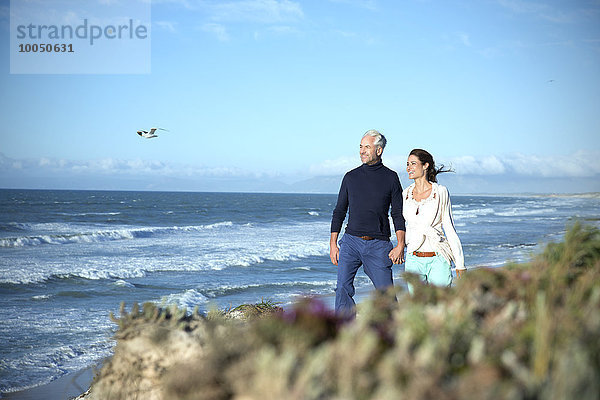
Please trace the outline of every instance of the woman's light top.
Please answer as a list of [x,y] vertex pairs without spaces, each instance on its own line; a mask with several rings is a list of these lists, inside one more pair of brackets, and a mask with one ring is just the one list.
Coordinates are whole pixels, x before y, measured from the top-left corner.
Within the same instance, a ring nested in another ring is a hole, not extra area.
[[403,214],[406,224],[406,242],[408,255],[414,251],[435,251],[449,262],[453,261],[457,269],[466,269],[464,265],[464,257],[460,240],[456,232],[452,216],[450,197],[446,187],[433,182],[430,195],[425,199],[417,201],[413,198],[414,182],[403,191]]

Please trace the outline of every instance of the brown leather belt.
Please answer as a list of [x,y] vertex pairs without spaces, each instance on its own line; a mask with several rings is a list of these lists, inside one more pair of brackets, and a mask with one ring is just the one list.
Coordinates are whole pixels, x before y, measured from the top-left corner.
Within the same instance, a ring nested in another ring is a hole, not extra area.
[[414,251],[411,253],[415,256],[420,257],[432,257],[436,256],[436,252],[424,252]]
[[367,241],[372,240],[376,239],[375,238],[370,236],[359,236],[359,238],[360,238]]

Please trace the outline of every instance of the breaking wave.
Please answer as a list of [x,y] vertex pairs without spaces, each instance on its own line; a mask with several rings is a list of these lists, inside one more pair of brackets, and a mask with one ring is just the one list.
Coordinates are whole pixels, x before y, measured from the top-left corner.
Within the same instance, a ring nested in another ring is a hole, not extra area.
[[159,235],[180,232],[187,232],[200,231],[225,227],[229,227],[234,224],[230,221],[226,221],[212,224],[195,226],[171,227],[124,228],[126,229],[106,230],[61,234],[35,235],[0,239],[0,247],[20,247],[44,245],[60,245],[78,243],[93,243],[109,241],[134,239],[139,238],[147,238]]

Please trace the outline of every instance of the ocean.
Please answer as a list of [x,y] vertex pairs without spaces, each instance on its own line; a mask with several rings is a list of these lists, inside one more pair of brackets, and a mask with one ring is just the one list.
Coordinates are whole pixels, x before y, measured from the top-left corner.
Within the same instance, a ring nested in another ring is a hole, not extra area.
[[[189,310],[198,305],[202,312],[214,307],[225,308],[268,300],[285,306],[302,296],[323,296],[331,302],[336,282],[336,267],[330,263],[328,246],[331,215],[337,195],[315,194],[186,193],[178,192],[68,191],[0,190],[0,388],[0,392],[12,392],[47,383],[68,373],[83,369],[110,355],[114,345],[112,338],[116,326],[109,319],[109,312],[117,314],[122,301],[129,310],[133,303],[153,302],[165,305],[174,303]],[[452,195],[455,224],[462,243],[467,267],[500,267],[509,261],[525,261],[545,243],[561,240],[567,226],[577,219],[600,227],[600,196],[544,196],[520,195],[500,196]],[[357,290],[367,290],[371,284],[361,270],[356,279]],[[401,286],[402,266],[394,266],[395,281]]]

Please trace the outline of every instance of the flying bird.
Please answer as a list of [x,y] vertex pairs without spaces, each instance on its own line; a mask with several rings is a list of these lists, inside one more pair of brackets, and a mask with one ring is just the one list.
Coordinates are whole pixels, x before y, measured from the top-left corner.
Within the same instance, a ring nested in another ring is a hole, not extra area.
[[152,138],[157,137],[159,136],[155,133],[157,130],[168,131],[167,129],[159,128],[151,128],[150,131],[140,130],[137,131],[137,134],[144,138]]

